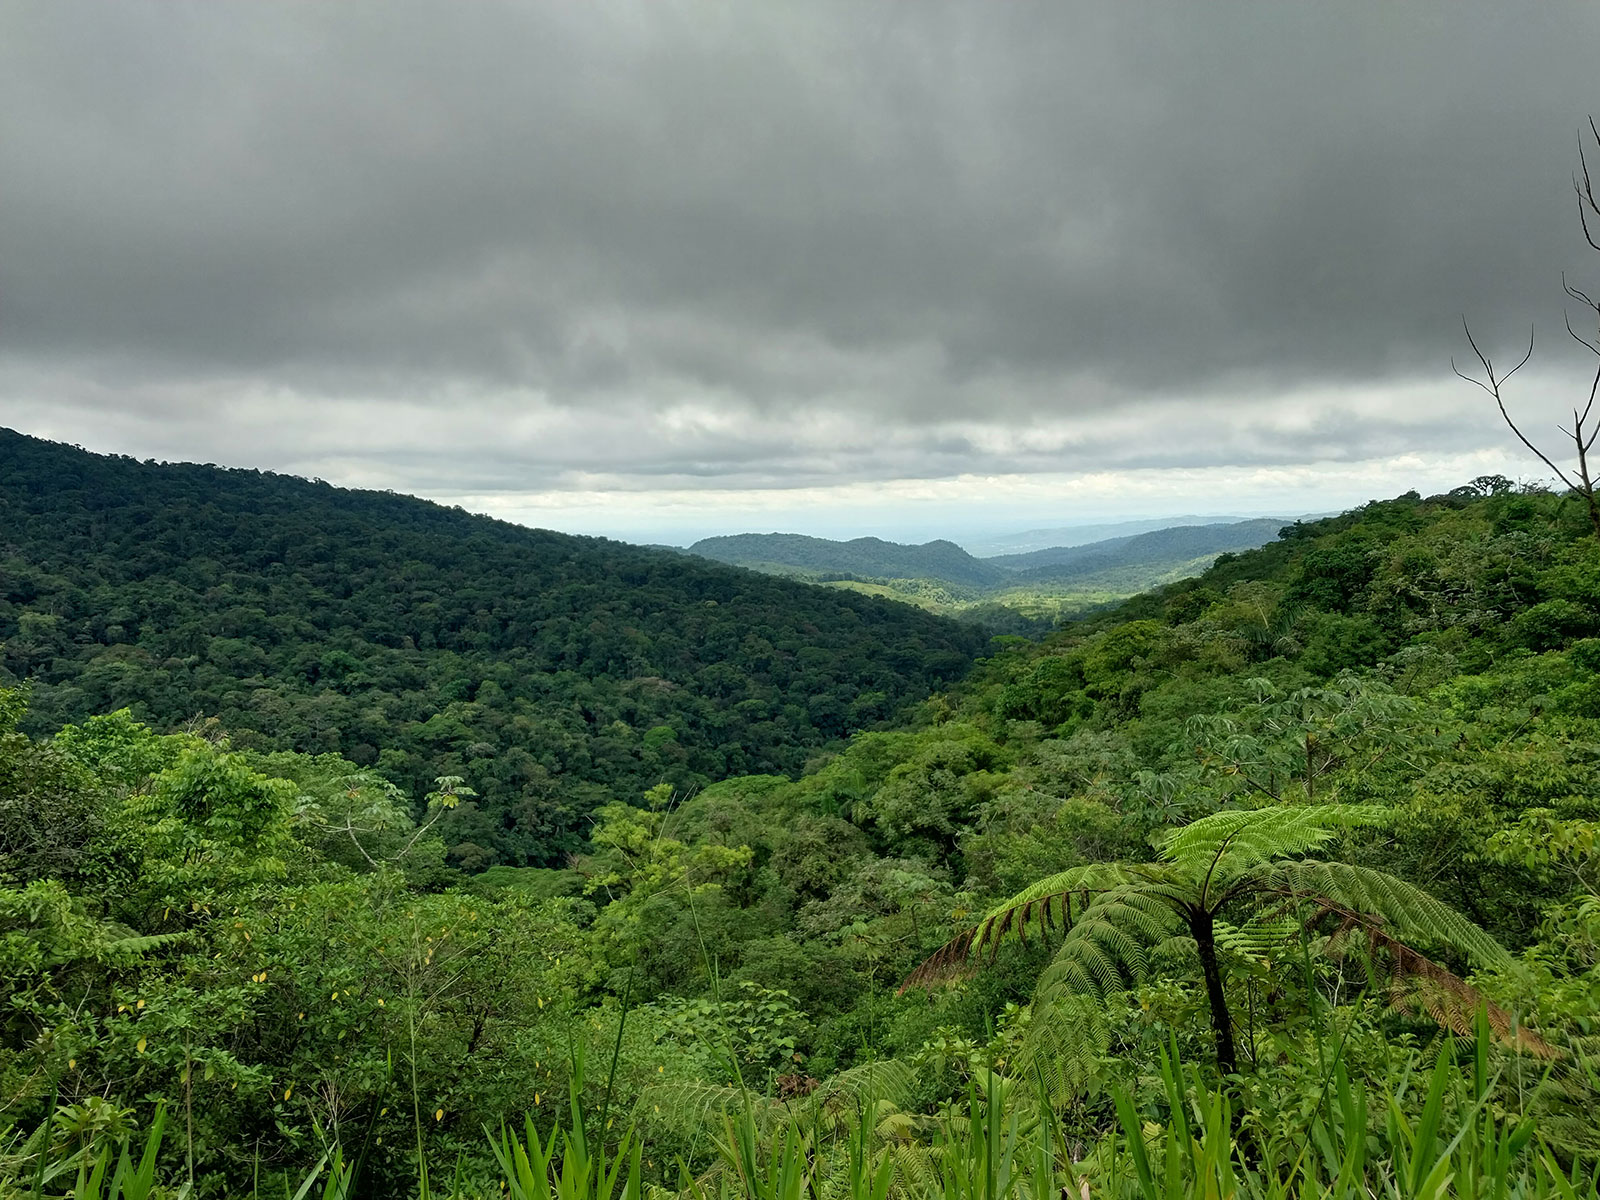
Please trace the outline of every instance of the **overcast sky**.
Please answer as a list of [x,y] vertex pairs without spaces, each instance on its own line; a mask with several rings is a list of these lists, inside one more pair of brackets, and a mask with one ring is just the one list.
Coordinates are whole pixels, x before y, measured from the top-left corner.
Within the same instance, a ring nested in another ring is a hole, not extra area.
[[1600,288],[1600,258],[1582,244],[1571,185],[1600,46],[1600,6],[1589,3],[1083,4],[907,0],[470,4],[0,2],[0,424],[103,451],[261,467],[420,494],[552,528],[670,542],[745,528],[915,538],[1177,513],[1301,513],[1491,473],[1537,477],[1479,394],[1450,375],[1463,317],[1503,357],[1537,324],[1539,351],[1511,395],[1543,427],[1585,384],[1561,326],[1561,273]]

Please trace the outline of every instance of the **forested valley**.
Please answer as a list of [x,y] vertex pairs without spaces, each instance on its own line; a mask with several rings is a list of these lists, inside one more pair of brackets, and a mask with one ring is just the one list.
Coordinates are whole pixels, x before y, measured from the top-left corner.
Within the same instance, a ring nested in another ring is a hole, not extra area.
[[[979,558],[947,540],[908,546],[866,536],[845,542],[792,534],[750,534],[705,538],[688,547],[687,553],[742,567],[904,601],[1005,634],[1035,635],[1052,630],[1062,619],[1078,616],[1155,587],[1200,573],[1221,554],[1254,549],[1275,539],[1287,519],[1259,518],[1210,524],[1180,525]],[[1059,529],[1055,535],[1071,539],[1073,529]]]
[[1595,1196],[1600,1131],[1600,546],[1574,498],[1485,477],[1442,496],[1407,495],[1283,529],[1281,538],[1035,640],[987,635],[907,606],[603,541],[526,530],[413,500],[249,472],[135,463],[0,434],[0,1195],[778,1197]]

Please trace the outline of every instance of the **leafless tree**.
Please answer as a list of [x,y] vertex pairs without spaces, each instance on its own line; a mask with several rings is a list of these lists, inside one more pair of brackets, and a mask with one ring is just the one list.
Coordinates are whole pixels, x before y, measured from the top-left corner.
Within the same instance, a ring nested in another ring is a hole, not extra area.
[[[1600,417],[1595,414],[1596,397],[1600,390],[1600,364],[1598,360],[1587,400],[1581,410],[1574,406],[1570,428],[1558,427],[1563,436],[1573,441],[1577,462],[1570,475],[1525,435],[1506,409],[1501,387],[1531,358],[1534,343],[1531,329],[1528,350],[1511,370],[1498,375],[1491,358],[1478,346],[1464,317],[1463,322],[1468,342],[1484,374],[1483,380],[1463,373],[1451,360],[1455,374],[1487,392],[1494,400],[1503,418],[1518,440],[1539,458],[1572,491],[1584,500],[1596,537],[1600,539],[1600,503],[1596,494],[1596,481],[1589,464],[1589,455],[1600,435]],[[1588,245],[1599,253],[1600,210],[1590,172],[1584,143],[1580,136],[1579,152],[1581,172],[1573,178],[1581,227]],[[1593,340],[1574,329],[1569,314],[1566,320],[1567,331],[1573,338],[1600,359],[1600,302],[1562,278],[1566,295],[1585,306],[1584,326],[1597,331]],[[1596,146],[1600,148],[1600,130],[1592,117],[1587,121]]]

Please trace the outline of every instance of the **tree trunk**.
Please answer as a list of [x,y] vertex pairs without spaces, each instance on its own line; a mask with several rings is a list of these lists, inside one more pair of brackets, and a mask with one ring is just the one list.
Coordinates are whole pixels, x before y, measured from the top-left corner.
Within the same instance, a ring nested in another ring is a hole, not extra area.
[[1217,959],[1212,914],[1208,912],[1191,913],[1189,922],[1192,935],[1195,939],[1205,982],[1209,1009],[1214,1031],[1218,1069],[1224,1075],[1235,1073],[1238,1067],[1230,1013],[1228,1007],[1220,969]]

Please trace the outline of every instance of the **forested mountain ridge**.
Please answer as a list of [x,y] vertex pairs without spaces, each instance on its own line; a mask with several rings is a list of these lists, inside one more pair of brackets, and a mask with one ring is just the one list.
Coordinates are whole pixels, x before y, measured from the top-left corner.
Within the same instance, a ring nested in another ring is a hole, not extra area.
[[796,534],[771,533],[730,535],[703,539],[688,547],[688,553],[735,565],[776,572],[795,571],[812,575],[847,574],[869,579],[926,579],[981,588],[1001,582],[1008,574],[947,540],[937,540],[918,545],[899,544],[870,536],[841,541]]
[[744,534],[705,539],[692,545],[687,552],[757,570],[903,600],[1004,633],[1040,634],[1048,631],[1065,619],[1202,571],[1220,554],[1252,549],[1274,539],[1286,521],[1274,517],[1242,521],[1174,526],[1066,546],[979,559],[948,540],[908,546],[868,536],[845,542],[794,534]]
[[1258,518],[1244,521],[1199,525],[1173,526],[1147,532],[1068,547],[1054,547],[1025,553],[997,556],[983,561],[1019,573],[1024,579],[1053,580],[1088,575],[1101,570],[1159,564],[1254,549],[1276,539],[1288,521],[1282,518]]
[[608,798],[663,783],[682,789],[741,772],[795,773],[827,741],[879,725],[963,671],[987,638],[979,631],[900,605],[598,539],[524,528],[396,494],[349,490],[272,473],[106,457],[0,430],[0,678],[31,684],[31,727],[46,728],[122,707],[164,729],[198,716],[219,719],[238,746],[339,754],[421,796],[439,774],[469,777],[480,798],[452,813],[448,832],[462,866],[557,861],[580,844],[587,813]]

